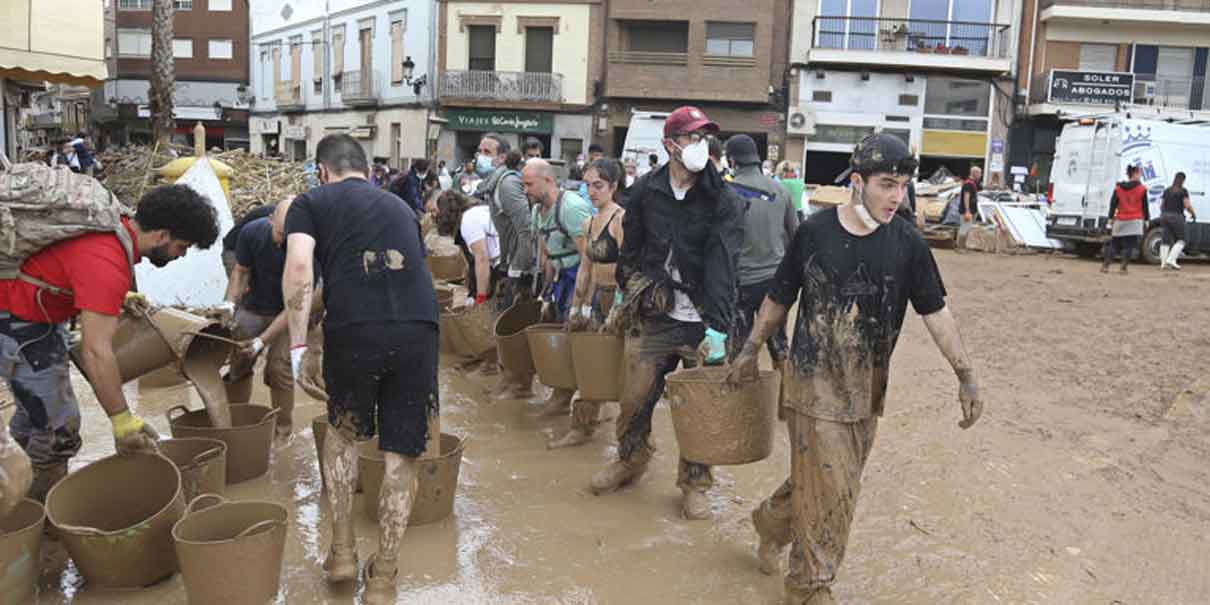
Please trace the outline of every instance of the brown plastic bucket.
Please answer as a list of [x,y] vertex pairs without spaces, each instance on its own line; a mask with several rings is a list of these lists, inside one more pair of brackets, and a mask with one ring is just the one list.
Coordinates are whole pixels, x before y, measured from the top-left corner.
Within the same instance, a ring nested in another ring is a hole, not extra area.
[[185,504],[181,488],[181,476],[175,465],[162,455],[129,454],[101,459],[70,474],[52,488],[47,497],[47,517],[90,588],[141,588],[165,579],[177,571],[178,565],[172,543],[171,528],[184,514]]
[[447,310],[452,306],[454,295],[454,287],[448,284],[434,284],[439,311],[443,312]]
[[624,353],[625,341],[622,336],[603,333],[585,332],[577,332],[570,335],[573,364],[580,398],[589,401],[615,401],[620,398],[623,384],[625,367]]
[[278,594],[289,514],[280,504],[262,501],[228,501],[216,494],[204,494],[191,501],[183,518],[174,525],[172,534],[188,601],[192,605],[260,605],[270,601]]
[[[465,439],[453,434],[442,433],[440,441],[440,455],[434,458],[418,460],[418,486],[408,524],[414,526],[430,524],[444,519],[452,514],[462,458],[466,443]],[[384,455],[378,448],[377,439],[359,444],[359,465],[358,472],[363,490],[363,509],[370,520],[378,521],[379,494],[385,470]]]
[[40,550],[46,516],[43,505],[34,500],[26,498],[19,503],[8,515],[0,519],[0,581],[0,603],[8,604],[31,603],[35,601],[36,586],[40,572]]
[[467,312],[468,308],[463,306],[453,308],[447,313],[440,316],[441,337],[447,340],[449,350],[448,354],[461,357],[474,357],[475,355],[471,352],[473,348],[464,336],[462,330],[464,323],[461,318]]
[[239,404],[230,406],[232,428],[214,428],[206,410],[189,411],[182,405],[171,407],[166,413],[173,438],[199,437],[218,440],[227,444],[226,461],[226,483],[230,485],[259,477],[267,472],[274,434],[275,420],[279,410],[264,406]]
[[681,457],[689,461],[712,465],[741,465],[763,460],[771,454],[773,443],[773,429],[776,419],[780,388],[780,373],[763,369],[755,382],[734,387],[725,382],[729,366],[714,366],[680,370],[668,375],[666,380],[672,419]]
[[541,321],[541,305],[536,301],[518,301],[502,313],[495,323],[494,330],[496,338],[499,363],[506,372],[519,377],[531,376],[536,372],[525,329]]
[[495,320],[488,304],[481,304],[466,308],[461,312],[453,315],[454,321],[457,325],[456,333],[461,337],[462,354],[475,358],[482,358],[490,352],[494,353],[497,346],[494,329]]
[[124,313],[119,321],[118,327],[113,339],[113,347],[123,384],[169,365],[177,363],[184,359],[198,333],[213,330],[218,322],[170,307],[164,307],[150,311],[145,315]]
[[182,374],[179,367],[175,365],[170,365],[145,375],[138,379],[138,387],[141,389],[161,389],[175,387],[186,383],[188,379]]
[[429,255],[426,260],[431,273],[434,280],[453,281],[459,281],[465,279],[465,273],[467,269],[467,263],[462,253],[459,252],[455,254],[440,256]]
[[569,336],[561,324],[537,324],[527,328],[526,333],[534,364],[540,382],[549,387],[575,390],[577,385]]
[[221,494],[225,492],[226,480],[226,459],[227,445],[222,441],[215,439],[196,438],[166,439],[159,442],[160,453],[173,462],[181,473],[183,494],[186,501],[190,501],[199,495],[209,493]]

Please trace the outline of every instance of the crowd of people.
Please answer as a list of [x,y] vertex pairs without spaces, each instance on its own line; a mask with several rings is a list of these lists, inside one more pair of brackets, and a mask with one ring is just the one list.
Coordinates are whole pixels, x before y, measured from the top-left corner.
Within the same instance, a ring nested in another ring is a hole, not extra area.
[[[681,107],[668,115],[662,131],[666,163],[650,157],[645,171],[607,156],[595,144],[562,180],[539,142],[527,139],[518,150],[498,134],[483,135],[475,155],[451,174],[441,162],[414,161],[406,174],[394,174],[367,161],[362,145],[346,134],[325,136],[316,149],[319,186],[240,223],[227,255],[232,277],[226,296],[245,344],[234,353],[229,383],[248,381],[258,355],[268,355],[264,379],[282,416],[279,439],[289,439],[294,384],[304,378],[308,356],[322,345],[323,389],[330,425],[322,457],[334,528],[323,570],[332,583],[365,577],[367,603],[395,602],[399,550],[417,488],[418,460],[433,448],[432,419],[438,414],[439,307],[426,256],[422,215],[453,240],[467,260],[466,304],[498,315],[519,302],[540,298],[544,318],[573,331],[603,331],[630,339],[616,425],[616,456],[586,481],[598,496],[640,481],[653,461],[652,418],[669,374],[680,367],[731,362],[727,380],[739,388],[755,378],[760,349],[766,345],[786,384],[783,406],[791,441],[791,477],[752,513],[760,540],[759,567],[768,574],[780,569],[785,546],[791,546],[786,590],[790,603],[831,604],[830,588],[844,555],[865,465],[888,389],[889,364],[909,302],[920,316],[957,377],[963,429],[978,420],[982,407],[973,368],[945,302],[945,288],[929,247],[912,225],[897,215],[917,165],[906,145],[893,135],[873,134],[862,140],[851,158],[851,202],[814,213],[803,222],[795,169],[763,165],[755,141],[743,134],[720,140],[717,125],[695,107]],[[79,313],[86,375],[111,420],[118,452],[154,450],[155,432],[126,407],[111,343],[131,280],[130,264],[145,256],[161,267],[193,245],[208,247],[219,237],[216,214],[203,198],[181,185],[152,189],[117,233],[96,233],[56,243],[28,259],[18,280],[0,280],[0,366],[19,404],[10,429],[19,449],[0,439],[0,470],[21,477],[18,451],[32,460],[32,480],[3,482],[0,504],[10,506],[27,492],[42,498],[80,446],[78,407],[72,394],[60,324]],[[379,549],[361,566],[351,515],[359,442],[375,437],[386,458],[379,507]],[[548,447],[571,447],[592,440],[602,401],[578,401],[572,389],[553,389],[541,413],[569,416],[568,430]],[[709,519],[712,467],[679,456],[680,511],[687,520]],[[501,373],[499,398],[533,397],[533,377]],[[797,302],[792,343],[786,337],[786,315]]]

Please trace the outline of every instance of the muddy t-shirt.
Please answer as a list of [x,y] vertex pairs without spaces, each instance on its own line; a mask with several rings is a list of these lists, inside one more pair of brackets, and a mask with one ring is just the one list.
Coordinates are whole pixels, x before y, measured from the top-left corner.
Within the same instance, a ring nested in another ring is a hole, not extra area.
[[298,196],[287,214],[285,228],[286,234],[305,233],[316,239],[315,257],[324,281],[325,331],[365,323],[424,322],[438,323],[438,309],[431,276],[427,266],[418,218],[412,209],[397,196],[376,188],[365,180],[353,178],[312,189]]
[[841,226],[836,207],[814,213],[798,230],[776,273],[769,298],[788,307],[798,299],[799,306],[786,381],[786,406],[812,417],[851,423],[882,413],[890,360],[902,325],[909,299],[918,314],[927,315],[945,308],[945,289],[930,249],[914,226],[899,217],[866,236],[853,236]]

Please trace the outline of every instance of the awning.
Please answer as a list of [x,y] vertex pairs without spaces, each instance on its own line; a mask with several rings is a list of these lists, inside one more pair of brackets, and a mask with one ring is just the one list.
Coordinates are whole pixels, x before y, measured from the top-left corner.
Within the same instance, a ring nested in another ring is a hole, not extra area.
[[4,0],[0,5],[0,77],[17,80],[40,81],[92,87],[100,86],[108,75],[104,59],[103,4],[95,0],[56,0],[52,2],[29,0]]

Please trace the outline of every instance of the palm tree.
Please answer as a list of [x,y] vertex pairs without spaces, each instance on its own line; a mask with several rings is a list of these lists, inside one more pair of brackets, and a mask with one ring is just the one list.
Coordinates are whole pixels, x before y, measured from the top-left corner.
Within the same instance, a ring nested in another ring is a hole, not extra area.
[[151,29],[152,45],[150,59],[151,65],[149,99],[149,106],[153,136],[159,148],[166,148],[175,129],[173,96],[175,85],[175,73],[172,43],[173,39],[174,0],[153,0]]

